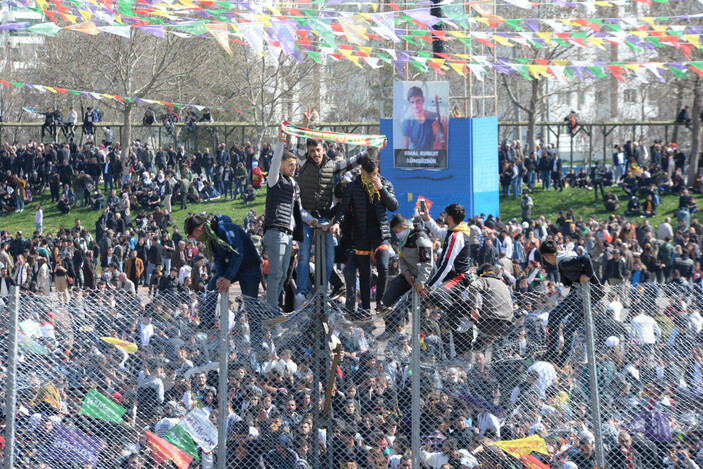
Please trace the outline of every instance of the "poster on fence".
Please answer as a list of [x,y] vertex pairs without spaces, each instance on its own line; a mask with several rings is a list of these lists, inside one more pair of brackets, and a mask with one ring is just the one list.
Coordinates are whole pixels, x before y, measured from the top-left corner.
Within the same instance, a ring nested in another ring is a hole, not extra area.
[[394,167],[401,169],[417,169],[436,170],[447,169],[448,160],[448,138],[449,82],[432,82],[410,81],[409,82],[394,82],[393,115],[393,135]]
[[211,452],[217,444],[218,440],[218,432],[216,426],[208,419],[208,414],[201,409],[194,409],[183,418],[181,424],[199,446],[206,452]]
[[55,423],[54,429],[51,435],[51,444],[49,453],[52,460],[59,462],[75,463],[79,463],[83,465],[96,466],[105,442],[97,438],[87,435],[84,433]]

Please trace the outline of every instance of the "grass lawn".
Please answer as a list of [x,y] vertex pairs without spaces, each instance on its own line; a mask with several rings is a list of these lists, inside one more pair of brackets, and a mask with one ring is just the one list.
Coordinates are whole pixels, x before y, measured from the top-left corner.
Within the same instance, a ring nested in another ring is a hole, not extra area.
[[[605,220],[610,213],[606,211],[599,193],[599,203],[595,206],[595,199],[594,190],[566,187],[563,192],[543,191],[539,182],[531,194],[534,204],[532,211],[532,218],[543,216],[553,222],[557,219],[559,211],[565,211],[572,207],[576,216],[582,215],[586,219],[592,215],[598,220]],[[649,219],[651,224],[656,227],[668,216],[676,220],[675,212],[678,207],[679,199],[678,195],[663,195],[661,204],[657,209],[657,215]],[[501,195],[500,200],[501,219],[508,220],[515,218],[521,219],[520,198],[513,200],[512,196],[506,197]],[[615,193],[620,201],[620,209],[614,214],[623,215],[626,209],[629,198],[619,187],[611,186],[605,191]],[[703,207],[703,195],[693,194],[698,202],[699,207]],[[645,218],[634,217],[630,220],[634,222]],[[699,213],[695,213],[694,217],[700,217]]]
[[[19,230],[23,231],[25,237],[31,238],[34,228],[35,206],[40,203],[44,212],[44,233],[55,233],[63,225],[68,228],[72,227],[76,218],[80,218],[83,225],[87,227],[92,234],[95,230],[95,223],[101,212],[92,210],[86,207],[75,208],[69,214],[65,215],[59,212],[55,203],[51,204],[50,192],[46,189],[42,194],[34,198],[34,202],[26,204],[24,212],[8,214],[0,217],[0,229],[8,231],[13,235]],[[253,207],[260,216],[264,211],[266,195],[265,187],[257,191],[257,199],[252,203],[246,205],[240,200],[235,201],[219,199],[208,203],[204,202],[195,204],[190,203],[187,210],[180,210],[180,201],[175,201],[172,205],[174,210],[172,217],[175,225],[179,227],[182,231],[188,212],[198,213],[203,211],[216,214],[224,214],[230,216],[237,224],[241,224],[248,213]],[[132,219],[138,215],[139,209],[132,208]]]
[[[14,235],[18,230],[23,231],[26,237],[30,237],[34,230],[34,207],[40,202],[44,211],[44,233],[54,233],[63,225],[68,228],[73,226],[75,218],[80,218],[83,225],[93,232],[100,212],[84,208],[76,208],[67,215],[62,215],[50,201],[50,195],[47,189],[31,203],[26,204],[24,212],[8,214],[0,217],[0,229],[8,231]],[[542,191],[539,184],[531,195],[534,202],[532,213],[533,218],[543,215],[551,221],[555,221],[559,211],[573,208],[577,216],[582,215],[586,218],[591,215],[600,220],[605,219],[609,214],[604,208],[602,202],[595,206],[594,190],[571,188],[565,188],[563,192]],[[256,202],[246,205],[240,201],[233,202],[220,199],[207,203],[189,204],[188,210],[181,210],[179,201],[172,204],[175,210],[172,216],[175,224],[182,229],[188,211],[197,212],[204,212],[229,215],[236,223],[241,224],[252,207],[259,215],[264,213],[266,193],[265,186],[257,192]],[[664,221],[664,217],[669,216],[675,219],[675,211],[678,206],[678,196],[666,195],[657,211],[657,216],[649,220],[655,226]],[[515,217],[521,220],[520,199],[514,201],[511,196],[507,197],[501,196],[500,201],[501,216],[505,221]],[[623,215],[629,198],[619,187],[609,187],[606,192],[615,192],[620,200],[621,209],[615,214]],[[700,207],[703,207],[703,195],[694,194]],[[132,209],[132,217],[136,216],[139,210]]]

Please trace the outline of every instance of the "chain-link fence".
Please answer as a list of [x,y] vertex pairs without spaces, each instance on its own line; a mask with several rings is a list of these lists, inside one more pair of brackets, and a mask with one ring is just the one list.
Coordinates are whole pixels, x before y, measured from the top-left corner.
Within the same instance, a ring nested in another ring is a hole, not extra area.
[[[447,467],[629,467],[633,468],[694,467],[701,462],[700,397],[703,387],[701,289],[686,282],[562,286],[540,277],[517,281],[502,273],[472,272],[428,293],[407,292],[389,311],[365,321],[352,320],[341,301],[319,289],[298,312],[276,318],[260,300],[230,296],[209,298],[193,294],[135,295],[117,287],[87,291],[75,289],[45,296],[24,293],[3,307],[2,325],[6,332],[4,365],[6,465],[13,447],[14,467],[40,468],[88,467],[322,467],[326,468]],[[17,329],[12,328],[15,303],[17,307]]]

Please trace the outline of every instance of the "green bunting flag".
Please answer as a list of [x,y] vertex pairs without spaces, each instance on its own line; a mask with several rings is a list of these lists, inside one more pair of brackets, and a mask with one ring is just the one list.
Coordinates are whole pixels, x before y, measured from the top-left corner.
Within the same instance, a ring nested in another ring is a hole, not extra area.
[[88,391],[79,412],[79,414],[107,421],[118,423],[122,423],[122,416],[127,412],[125,408],[115,403],[107,397],[92,389]]
[[195,459],[199,461],[198,452],[193,439],[187,431],[179,424],[170,429],[164,436],[163,438],[190,455]]

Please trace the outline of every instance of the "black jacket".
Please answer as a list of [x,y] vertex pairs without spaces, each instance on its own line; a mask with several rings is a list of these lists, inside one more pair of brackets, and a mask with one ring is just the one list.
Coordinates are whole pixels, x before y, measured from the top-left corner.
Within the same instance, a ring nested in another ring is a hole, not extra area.
[[[355,239],[365,239],[367,236],[367,228],[366,224],[367,216],[367,203],[368,195],[361,182],[361,176],[357,176],[346,188],[343,200],[337,211],[336,220],[341,223],[348,214],[352,213],[355,221],[353,225],[353,235]],[[392,211],[396,211],[399,205],[394,193],[394,189],[392,183],[381,176],[382,187],[379,191],[380,198],[373,203],[376,214],[376,218],[382,235],[382,239],[387,240],[391,240],[390,229],[388,218],[388,210]]]

